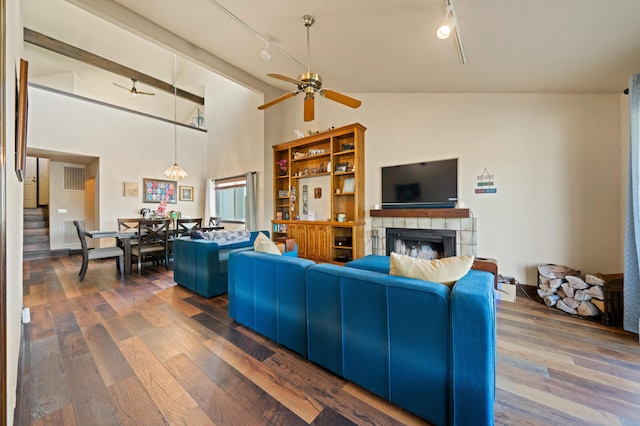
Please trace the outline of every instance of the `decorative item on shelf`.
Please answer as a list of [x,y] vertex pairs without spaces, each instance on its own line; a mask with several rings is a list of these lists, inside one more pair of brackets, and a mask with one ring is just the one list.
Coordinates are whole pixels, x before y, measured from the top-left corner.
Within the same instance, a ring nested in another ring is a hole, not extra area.
[[325,167],[325,166],[324,162],[322,162],[319,167],[318,170],[319,173],[324,173],[328,170]]
[[296,152],[293,153],[293,156],[294,160],[295,160],[306,157],[306,155],[304,153],[296,151]]
[[314,198],[318,199],[321,198],[322,194],[322,189],[321,187],[318,187],[314,188]]
[[283,213],[279,211],[277,212],[276,213],[276,220],[282,220],[283,218]]
[[174,164],[166,169],[163,173],[167,178],[174,180],[180,180],[188,176],[188,173],[181,167],[177,163],[177,99],[176,76],[176,61],[177,55],[174,54],[174,69],[173,78],[174,100]]
[[340,222],[346,222],[346,214],[342,213],[339,213],[337,216],[337,221]]
[[308,155],[311,156],[324,154],[324,149],[310,149]]
[[304,168],[301,172],[301,176],[307,176],[309,174],[309,170],[308,168]]
[[318,168],[313,167],[315,168],[311,168],[311,174],[314,175],[318,173]]
[[341,150],[343,151],[347,151],[354,150],[354,145],[352,142],[351,144],[347,143],[343,143],[341,146]]
[[336,169],[335,172],[347,172],[348,170],[349,164],[347,163],[340,163],[336,165]]
[[278,197],[281,198],[287,198],[288,196],[289,195],[287,190],[279,190],[278,193]]
[[297,129],[295,129],[294,132],[296,135],[298,139],[302,138],[304,137],[304,133]]
[[352,193],[354,192],[355,184],[355,179],[353,178],[348,178],[344,180],[342,192],[345,193]]
[[288,160],[286,159],[281,159],[276,162],[276,164],[279,168],[283,176],[287,174],[287,164]]
[[283,214],[283,220],[289,220],[290,216],[288,211],[285,211]]

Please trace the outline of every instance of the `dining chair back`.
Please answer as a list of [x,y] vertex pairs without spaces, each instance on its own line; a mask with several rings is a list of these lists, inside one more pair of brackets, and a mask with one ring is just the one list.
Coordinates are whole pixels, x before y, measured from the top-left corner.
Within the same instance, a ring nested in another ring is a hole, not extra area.
[[82,282],[87,272],[89,260],[108,258],[117,258],[118,266],[122,275],[125,271],[124,264],[124,251],[119,247],[89,248],[87,243],[83,225],[78,220],[74,220],[73,223],[76,228],[81,244],[83,257],[81,269],[79,273],[79,280]]
[[221,217],[211,216],[209,220],[209,227],[216,227],[220,226],[220,223]]
[[197,228],[202,228],[202,218],[181,218],[177,219],[176,228],[176,238],[185,235],[189,235],[191,231],[194,227]]
[[142,262],[150,260],[158,263],[163,262],[168,271],[169,267],[169,255],[168,240],[170,231],[169,227],[171,219],[141,219],[138,221],[137,234],[137,244],[131,248],[132,258],[137,258],[138,272],[140,275],[142,271]]
[[133,218],[129,219],[125,218],[119,218],[117,219],[118,227],[118,231],[121,232],[126,232],[128,231],[133,232],[137,230],[138,222],[142,219],[140,218]]

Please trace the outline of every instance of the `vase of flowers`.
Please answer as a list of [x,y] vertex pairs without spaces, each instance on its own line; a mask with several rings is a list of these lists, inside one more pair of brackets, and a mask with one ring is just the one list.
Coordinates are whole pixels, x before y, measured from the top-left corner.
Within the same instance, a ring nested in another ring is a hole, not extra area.
[[286,175],[287,173],[287,160],[285,159],[281,159],[276,162],[276,164],[280,170],[282,175]]

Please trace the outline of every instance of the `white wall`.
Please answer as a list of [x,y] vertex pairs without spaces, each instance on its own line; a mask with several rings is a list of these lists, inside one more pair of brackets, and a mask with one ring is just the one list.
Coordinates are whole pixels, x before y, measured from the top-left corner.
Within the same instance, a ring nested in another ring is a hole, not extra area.
[[4,20],[6,27],[5,39],[6,53],[4,90],[5,100],[5,125],[3,129],[5,137],[5,155],[3,160],[6,174],[5,195],[6,223],[4,227],[6,234],[6,340],[7,344],[6,361],[7,368],[6,389],[0,389],[7,399],[7,417],[6,424],[13,424],[13,412],[16,402],[17,373],[22,326],[21,321],[21,312],[23,304],[22,254],[23,248],[22,240],[23,228],[23,185],[18,181],[14,171],[15,145],[15,91],[16,71],[19,67],[19,60],[22,54],[22,25],[21,4],[17,1],[4,2],[6,9]]
[[[620,164],[620,95],[510,94],[355,94],[364,103],[356,111],[322,98],[316,99],[316,120],[308,124],[302,121],[302,104],[294,99],[285,103],[282,133],[290,140],[295,138],[293,130],[318,130],[359,122],[369,129],[365,132],[365,207],[367,211],[380,201],[380,166],[459,157],[459,197],[478,219],[478,255],[498,259],[500,273],[514,276],[522,283],[537,284],[536,266],[543,263],[563,264],[588,272],[621,273],[622,244],[620,215],[621,195],[619,170],[627,166]],[[497,194],[475,194],[478,176],[486,169],[495,176]],[[266,167],[271,167],[272,158],[267,158]]]
[[[138,217],[141,207],[157,209],[158,203],[143,203],[143,178],[164,179],[162,172],[174,162],[174,125],[170,123],[31,87],[28,145],[33,148],[98,157],[100,166],[96,182],[99,207],[99,223],[95,224],[102,229],[115,229],[117,217]],[[206,178],[207,137],[205,132],[178,126],[178,162],[190,175],[177,185],[194,186],[194,201],[181,201],[168,205],[167,210],[178,210],[188,217],[202,217],[204,210],[204,182]],[[124,182],[139,182],[139,197],[124,197]]]
[[[209,134],[208,143],[207,169],[209,178],[224,178],[243,174],[249,171],[258,171],[258,198],[257,203],[259,207],[258,218],[262,219],[265,215],[264,210],[264,186],[265,182],[264,163],[264,118],[262,112],[257,110],[257,105],[262,104],[262,95],[247,89],[222,77],[215,75],[207,84],[205,92],[207,103],[205,114],[206,126]],[[270,218],[266,221],[258,220],[259,229],[269,229]],[[267,174],[267,181],[271,182],[271,174]]]

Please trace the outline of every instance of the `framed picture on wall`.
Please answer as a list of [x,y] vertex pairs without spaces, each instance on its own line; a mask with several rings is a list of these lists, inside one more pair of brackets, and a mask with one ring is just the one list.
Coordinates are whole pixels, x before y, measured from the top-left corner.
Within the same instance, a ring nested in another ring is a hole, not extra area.
[[180,201],[193,201],[193,190],[194,190],[193,186],[180,186],[179,197]]
[[159,203],[164,201],[168,204],[177,204],[177,181],[172,181],[162,180],[143,178],[143,202],[148,203]]

